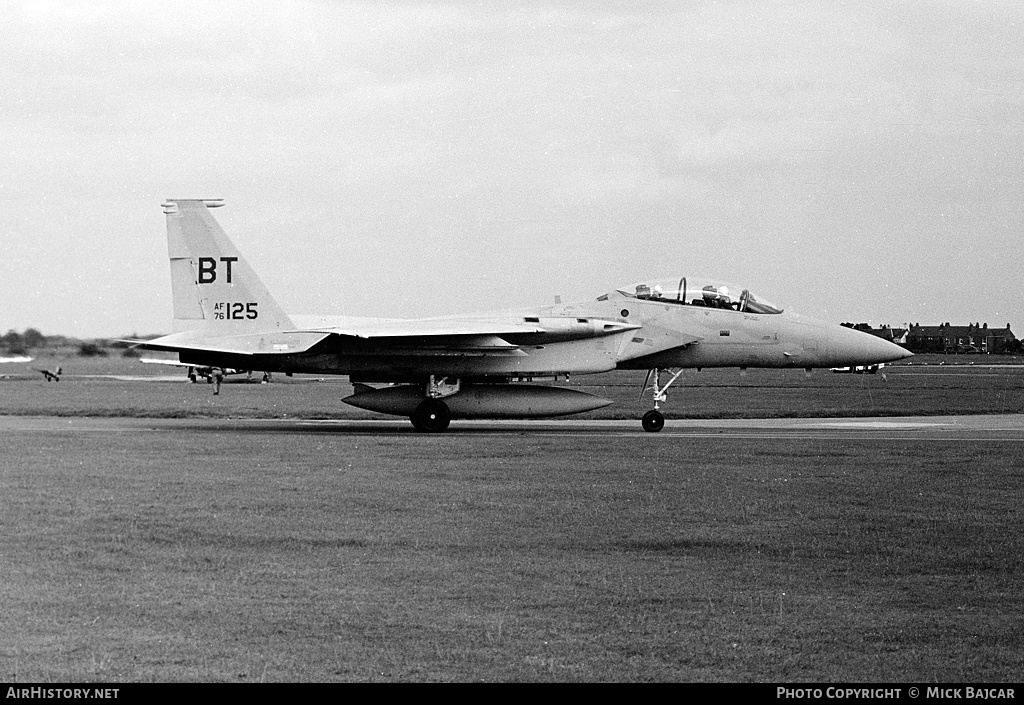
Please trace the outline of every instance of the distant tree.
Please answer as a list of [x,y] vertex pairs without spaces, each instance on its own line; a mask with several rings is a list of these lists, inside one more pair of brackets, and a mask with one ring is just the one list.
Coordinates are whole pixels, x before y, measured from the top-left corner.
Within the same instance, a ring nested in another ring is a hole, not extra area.
[[21,334],[11,328],[2,338],[3,344],[9,348],[13,348],[15,346],[24,346],[24,340],[22,334]]
[[47,343],[47,338],[38,330],[33,328],[29,328],[24,331],[23,337],[24,345],[28,348],[38,348],[45,347]]
[[79,347],[78,354],[83,357],[102,356],[107,356],[109,351],[92,342],[82,342]]
[[23,336],[12,329],[8,331],[5,335],[0,336],[0,347],[6,348],[8,354],[15,355],[27,355],[27,348]]
[[130,347],[125,347],[122,351],[121,356],[125,358],[136,358],[140,357],[140,353],[137,349]]

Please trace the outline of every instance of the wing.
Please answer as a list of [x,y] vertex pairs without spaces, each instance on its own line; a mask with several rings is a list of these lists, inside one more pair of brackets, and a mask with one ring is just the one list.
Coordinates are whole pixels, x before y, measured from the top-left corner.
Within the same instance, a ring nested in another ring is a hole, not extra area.
[[495,336],[538,333],[546,332],[539,321],[528,321],[524,318],[517,321],[500,321],[478,318],[383,319],[375,318],[349,318],[314,319],[302,332],[317,332],[363,339],[384,338],[407,338],[467,336]]
[[392,319],[338,317],[301,320],[294,316],[301,328],[228,336],[212,337],[201,330],[191,330],[146,341],[131,341],[139,348],[172,352],[203,352],[242,355],[291,355],[310,351],[315,347],[341,352],[374,350],[393,355],[416,355],[437,356],[474,354],[525,355],[520,349],[521,345],[577,340],[611,335],[636,329],[640,326],[613,320],[588,318],[524,316],[495,318],[477,317],[458,318]]
[[334,348],[360,350],[371,349],[394,355],[436,356],[478,354],[515,356],[524,355],[519,344],[510,341],[526,336],[544,335],[545,331],[537,322],[498,322],[481,319],[353,319],[332,322],[325,326],[304,329],[301,333],[326,335],[324,342]]

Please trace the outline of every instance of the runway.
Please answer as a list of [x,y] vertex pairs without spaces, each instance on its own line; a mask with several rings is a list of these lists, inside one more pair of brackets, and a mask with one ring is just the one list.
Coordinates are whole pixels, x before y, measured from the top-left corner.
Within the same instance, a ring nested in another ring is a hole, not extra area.
[[768,440],[805,439],[853,439],[937,441],[1024,441],[1024,414],[994,414],[989,415],[834,418],[740,419],[668,419],[661,433],[646,433],[640,427],[639,420],[456,420],[444,434],[418,434],[406,419],[383,418],[379,420],[283,419],[166,419],[109,417],[72,417],[0,416],[0,429],[7,432],[46,433],[163,433],[214,431],[244,434],[317,434],[446,437],[494,435],[558,436],[587,438],[636,437],[658,440],[682,437],[715,437],[758,438]]

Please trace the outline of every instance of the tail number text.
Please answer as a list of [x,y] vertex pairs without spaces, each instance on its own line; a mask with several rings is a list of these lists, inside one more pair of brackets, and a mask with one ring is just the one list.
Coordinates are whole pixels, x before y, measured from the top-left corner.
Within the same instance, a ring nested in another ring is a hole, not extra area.
[[213,308],[214,318],[218,320],[252,320],[258,318],[257,302],[242,303],[234,302],[215,302]]

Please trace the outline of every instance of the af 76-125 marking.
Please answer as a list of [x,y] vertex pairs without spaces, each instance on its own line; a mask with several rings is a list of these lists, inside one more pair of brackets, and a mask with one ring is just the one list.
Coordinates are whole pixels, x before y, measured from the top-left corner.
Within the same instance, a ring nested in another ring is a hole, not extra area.
[[218,302],[213,304],[213,308],[214,318],[220,320],[253,320],[258,318],[258,302],[250,302],[246,303],[234,302]]

